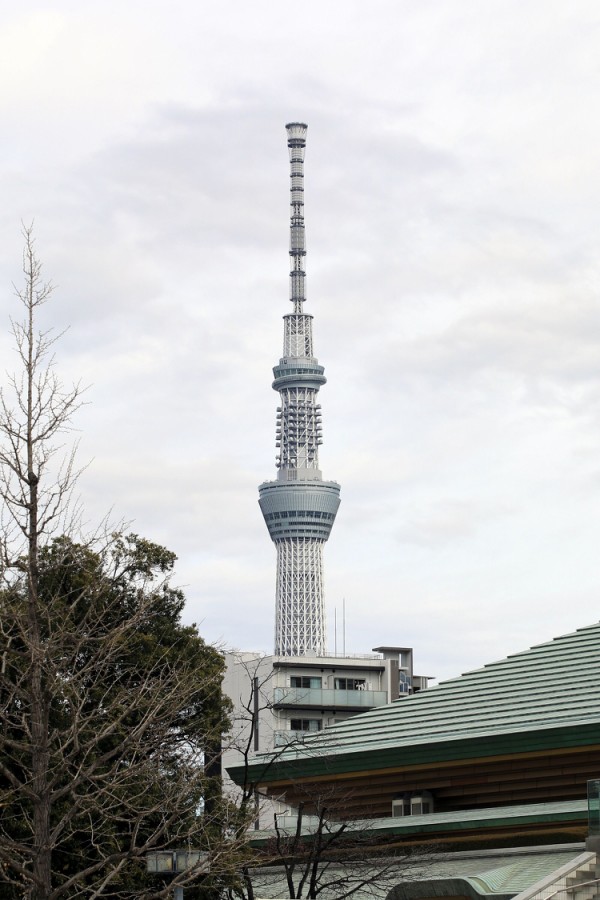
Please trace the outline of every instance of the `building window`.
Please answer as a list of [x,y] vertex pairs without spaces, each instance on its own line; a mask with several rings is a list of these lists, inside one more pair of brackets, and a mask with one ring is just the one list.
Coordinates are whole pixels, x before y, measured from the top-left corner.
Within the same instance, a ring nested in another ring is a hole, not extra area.
[[290,686],[293,688],[321,689],[322,685],[322,681],[321,677],[297,676],[290,676]]
[[399,694],[411,694],[411,683],[410,678],[405,672],[399,671]]
[[334,688],[337,690],[366,690],[366,679],[346,678],[334,678]]
[[321,730],[322,726],[322,719],[290,719],[290,728],[292,731],[305,732],[316,732]]

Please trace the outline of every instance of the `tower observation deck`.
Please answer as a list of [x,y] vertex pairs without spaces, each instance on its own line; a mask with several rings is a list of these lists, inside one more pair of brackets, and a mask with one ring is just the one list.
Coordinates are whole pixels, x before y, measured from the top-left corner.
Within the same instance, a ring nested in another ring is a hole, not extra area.
[[318,390],[326,381],[323,368],[313,354],[312,317],[304,312],[305,292],[304,159],[307,125],[300,123],[286,125],[291,171],[290,270],[290,296],[292,312],[284,316],[283,356],[274,368],[273,389],[279,392],[280,402],[277,411],[276,447],[277,480],[264,482],[259,488],[259,502],[268,530],[277,550],[275,638],[275,656],[323,655],[326,651],[326,642],[323,579],[323,546],[329,537],[340,502],[340,486],[334,482],[323,481],[318,459],[318,447],[322,443],[321,408],[317,401]]

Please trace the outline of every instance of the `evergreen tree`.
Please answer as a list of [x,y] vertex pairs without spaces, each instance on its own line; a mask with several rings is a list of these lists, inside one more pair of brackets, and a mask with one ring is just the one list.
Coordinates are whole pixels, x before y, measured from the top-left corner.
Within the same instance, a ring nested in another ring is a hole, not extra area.
[[[25,311],[24,321],[12,323],[21,368],[0,392],[0,892],[2,897],[38,899],[165,896],[169,886],[145,875],[144,856],[151,850],[187,847],[208,852],[213,883],[232,865],[233,844],[227,839],[214,764],[228,711],[221,692],[223,656],[203,641],[194,627],[181,624],[183,593],[169,585],[175,554],[135,535],[114,534],[88,542],[78,537],[77,518],[72,515],[72,488],[77,476],[72,452],[59,465],[55,459],[81,398],[80,386],[65,388],[54,372],[51,333],[36,331],[36,314],[51,294],[51,286],[43,282],[30,228],[25,230],[24,287],[18,294]],[[181,876],[180,883],[194,881],[197,871]]]

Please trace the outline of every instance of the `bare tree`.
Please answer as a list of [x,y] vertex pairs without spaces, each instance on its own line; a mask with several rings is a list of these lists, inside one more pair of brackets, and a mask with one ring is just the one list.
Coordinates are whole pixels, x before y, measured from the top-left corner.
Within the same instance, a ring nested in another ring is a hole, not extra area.
[[[280,813],[275,810],[286,804],[286,798],[261,794],[261,785],[255,782],[257,769],[263,779],[293,744],[303,745],[299,739],[256,757],[258,723],[270,706],[269,689],[272,675],[260,655],[248,660],[239,659],[246,673],[247,689],[234,703],[233,725],[228,744],[237,750],[237,764],[231,768],[239,790],[236,800],[239,810],[243,812],[236,835],[239,845],[246,841],[246,849],[239,859],[239,876],[229,885],[228,896],[248,900],[268,896],[308,900],[345,900],[357,893],[383,899],[398,882],[409,880],[426,865],[432,848],[415,852],[390,848],[388,840],[377,828],[378,822],[372,819],[348,820],[342,813],[349,798],[339,793],[334,781],[304,784],[292,778],[295,805]],[[265,809],[271,812],[271,825],[257,830],[247,831],[248,822],[266,821]],[[320,743],[323,755],[327,756],[327,744],[321,732]]]
[[307,792],[307,800],[301,802],[289,819],[274,816],[273,835],[262,845],[263,865],[249,872],[254,892],[264,896],[276,889],[278,894],[293,898],[346,900],[357,894],[383,899],[399,881],[409,881],[422,869],[430,851],[410,853],[405,850],[397,855],[393,853],[375,827],[377,823],[371,820],[352,821],[331,817],[328,805],[330,791],[323,785],[319,792]]
[[[224,728],[227,706],[221,695],[222,655],[202,641],[194,626],[184,627],[179,620],[184,596],[169,584],[175,555],[134,535],[110,535],[94,542],[81,541],[71,494],[77,477],[74,453],[61,447],[82,397],[80,385],[65,388],[56,374],[53,356],[54,334],[36,331],[36,315],[53,290],[43,279],[30,227],[24,230],[24,286],[16,292],[26,315],[12,326],[20,368],[0,393],[0,571],[0,875],[3,896],[47,900],[80,897],[163,897],[172,886],[144,878],[143,857],[149,851],[183,846],[207,851],[214,879],[230,872],[235,844],[218,804],[207,814],[207,799],[217,793],[207,757]],[[191,883],[198,873],[193,870],[177,876],[176,883]]]
[[[266,714],[273,708],[269,695],[272,688],[273,670],[264,654],[233,651],[225,655],[229,668],[238,669],[242,674],[237,687],[236,695],[231,697],[233,708],[229,732],[224,736],[223,749],[223,762],[243,767],[244,779],[236,785],[225,775],[225,787],[236,806],[249,815],[254,807],[254,815],[258,818],[259,810],[258,806],[259,802],[254,785],[248,779],[251,760],[265,742],[263,732],[267,726],[265,721],[270,717]],[[266,743],[270,747],[273,734],[271,729],[268,733]]]

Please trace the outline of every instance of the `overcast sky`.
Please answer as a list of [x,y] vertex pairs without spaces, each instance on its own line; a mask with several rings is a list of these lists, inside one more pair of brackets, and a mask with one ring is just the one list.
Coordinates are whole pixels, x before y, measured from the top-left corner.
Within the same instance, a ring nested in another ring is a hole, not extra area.
[[12,368],[7,318],[16,312],[10,283],[20,280],[20,222],[35,219],[38,251],[57,290],[43,323],[70,328],[57,352],[61,375],[89,383],[88,404],[78,416],[82,461],[94,458],[80,485],[91,527],[107,512],[178,553],[177,581],[186,586],[188,620],[198,622],[205,637],[229,647],[272,651],[276,554],[257,506],[257,484],[275,476],[275,408],[271,369],[281,354],[284,315],[288,310],[288,164],[284,124],[297,119],[309,123],[305,173],[309,312],[314,314],[315,351],[329,378],[320,395],[324,422],[323,476],[342,483],[342,505],[325,553],[330,646],[334,647],[333,610],[346,606],[346,651],[367,652],[381,643],[414,646],[417,671],[445,678],[598,620],[600,588],[600,7],[595,0],[305,0],[301,3],[179,0],[23,0],[2,6],[0,40],[1,198],[0,208],[1,370]]

